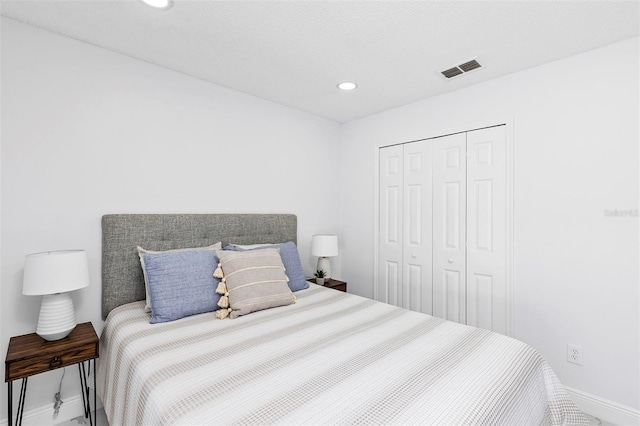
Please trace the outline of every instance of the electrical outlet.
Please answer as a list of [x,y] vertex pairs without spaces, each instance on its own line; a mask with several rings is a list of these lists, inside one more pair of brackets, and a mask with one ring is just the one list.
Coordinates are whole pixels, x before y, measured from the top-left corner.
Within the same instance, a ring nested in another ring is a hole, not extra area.
[[583,348],[579,346],[571,344],[567,344],[567,361],[579,365],[583,365]]

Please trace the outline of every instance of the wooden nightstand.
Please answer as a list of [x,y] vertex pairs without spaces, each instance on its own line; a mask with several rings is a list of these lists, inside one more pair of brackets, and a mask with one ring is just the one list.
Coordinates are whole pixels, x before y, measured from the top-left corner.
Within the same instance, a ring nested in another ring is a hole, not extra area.
[[[341,291],[346,292],[347,292],[347,283],[333,278],[329,278],[328,280],[325,280],[324,286],[330,288]],[[307,280],[310,282],[315,283],[315,278],[311,278]]]
[[[26,394],[28,377],[56,369],[77,364],[79,369],[83,400],[85,407],[85,418],[88,417],[92,426],[95,424],[95,412],[92,420],[91,415],[91,406],[89,398],[90,394],[87,377],[93,359],[93,376],[94,380],[93,393],[94,411],[96,406],[96,366],[95,361],[99,356],[99,342],[98,337],[91,323],[87,322],[76,326],[69,336],[57,341],[47,341],[34,333],[13,337],[10,340],[5,361],[5,380],[8,384],[8,425],[12,425],[13,380],[22,379],[22,383],[16,418],[16,423],[21,426]],[[85,368],[84,361],[88,361],[89,365]]]

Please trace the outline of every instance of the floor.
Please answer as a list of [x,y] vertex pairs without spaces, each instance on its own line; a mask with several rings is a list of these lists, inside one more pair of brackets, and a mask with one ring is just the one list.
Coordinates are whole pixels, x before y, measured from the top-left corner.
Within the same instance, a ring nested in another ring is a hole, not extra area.
[[587,417],[589,421],[589,426],[616,426],[612,424],[601,420],[586,413],[584,413]]
[[[89,420],[81,416],[78,417],[74,418],[65,422],[57,424],[56,426],[69,426],[86,425],[90,424]],[[104,409],[99,409],[96,414],[97,415],[96,420],[96,426],[109,426],[109,425]]]

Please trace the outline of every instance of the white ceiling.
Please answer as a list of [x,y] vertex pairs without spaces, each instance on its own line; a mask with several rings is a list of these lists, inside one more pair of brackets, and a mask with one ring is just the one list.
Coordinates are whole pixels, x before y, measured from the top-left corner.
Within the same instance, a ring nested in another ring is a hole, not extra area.
[[[638,35],[640,24],[638,0],[618,1],[451,1],[232,1],[174,0],[174,6],[167,10],[154,9],[137,0],[1,0],[2,15],[41,27],[98,46],[339,122],[344,122],[532,67]],[[475,57],[485,68],[446,82],[436,72]],[[351,92],[340,92],[335,85],[344,80],[356,81],[360,88]]]

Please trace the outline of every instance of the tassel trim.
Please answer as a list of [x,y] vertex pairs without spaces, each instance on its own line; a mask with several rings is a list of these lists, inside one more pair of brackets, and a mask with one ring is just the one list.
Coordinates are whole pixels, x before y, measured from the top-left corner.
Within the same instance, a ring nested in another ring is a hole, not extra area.
[[228,308],[229,306],[229,293],[225,282],[223,279],[218,285],[216,289],[216,293],[222,295],[219,300],[217,304],[219,307],[224,308]]
[[229,293],[227,292],[220,298],[217,304],[219,307],[224,308],[228,308],[229,306]]
[[225,308],[227,309],[223,309],[217,310],[215,315],[217,319],[224,319],[228,317],[232,310],[231,308]]
[[224,277],[223,271],[221,267],[221,263],[218,263],[217,267],[214,272],[213,275],[213,277],[221,279]]

